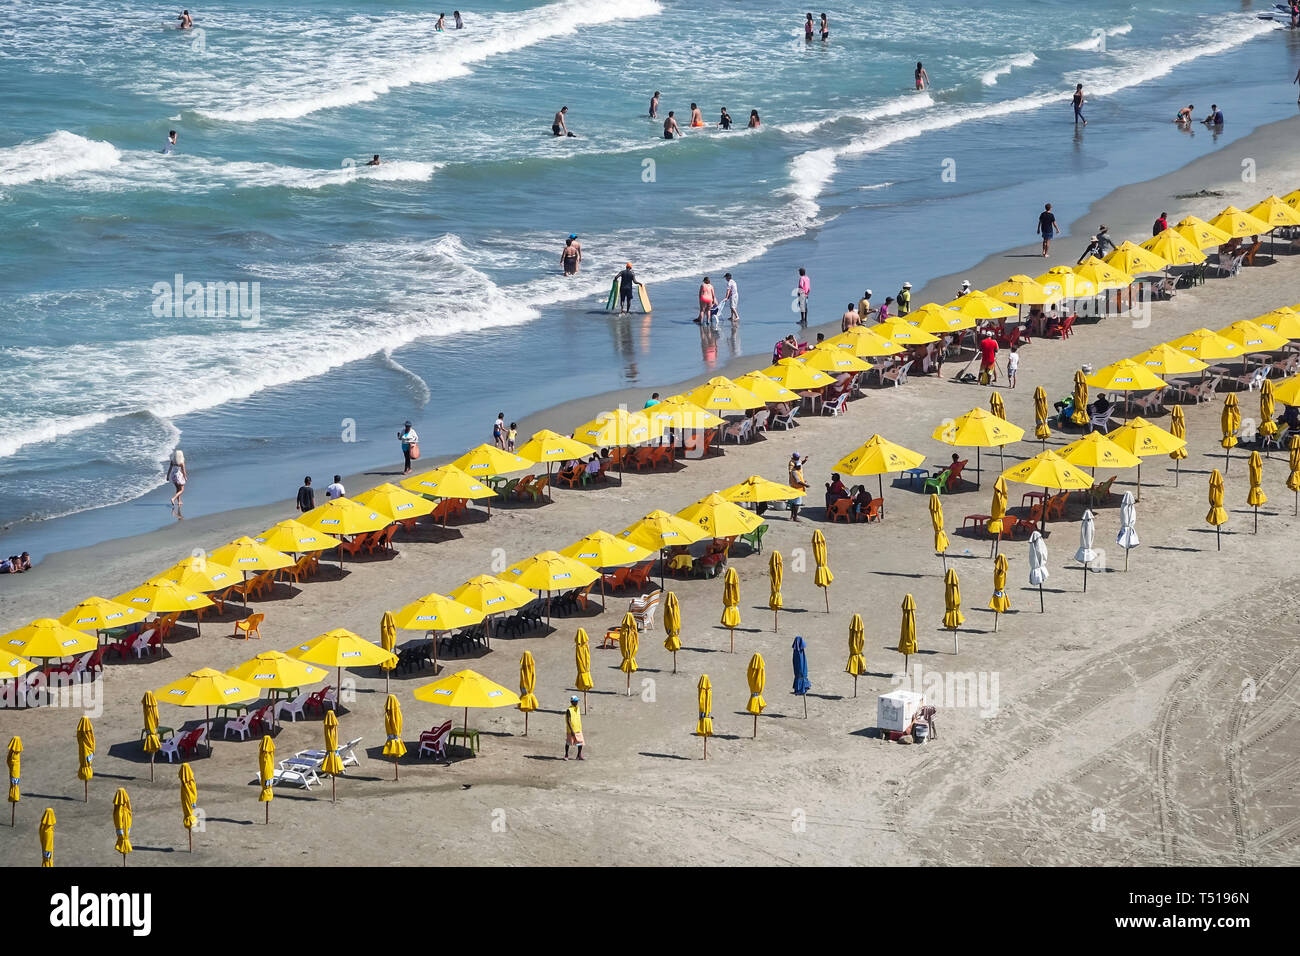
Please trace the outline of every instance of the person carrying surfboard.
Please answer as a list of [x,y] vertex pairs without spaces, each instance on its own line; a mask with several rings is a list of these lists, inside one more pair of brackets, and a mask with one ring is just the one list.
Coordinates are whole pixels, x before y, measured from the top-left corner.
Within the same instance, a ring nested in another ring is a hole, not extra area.
[[619,272],[617,278],[619,286],[620,314],[627,316],[630,312],[633,298],[636,290],[637,282],[633,269],[633,265],[630,261],[625,263],[625,269]]

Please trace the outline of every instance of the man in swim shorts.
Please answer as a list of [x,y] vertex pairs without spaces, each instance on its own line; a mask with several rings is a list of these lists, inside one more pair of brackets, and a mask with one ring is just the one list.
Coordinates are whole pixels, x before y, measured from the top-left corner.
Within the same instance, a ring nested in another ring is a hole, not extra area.
[[673,139],[681,135],[681,131],[675,117],[675,111],[669,111],[663,127],[663,135],[665,139]]
[[565,115],[567,112],[567,106],[563,106],[555,115],[553,122],[552,129],[553,135],[557,137],[565,136],[568,132],[567,126],[565,120]]
[[702,117],[702,113],[695,102],[691,103],[691,119],[690,124],[692,128],[701,128],[705,125]]
[[1192,117],[1194,108],[1194,104],[1189,104],[1188,106],[1178,111],[1174,122],[1181,124],[1188,124],[1192,121]]
[[1049,256],[1051,240],[1058,230],[1056,218],[1052,212],[1052,205],[1047,203],[1038,220],[1036,231],[1042,238],[1042,254],[1045,258]]
[[841,331],[846,332],[851,328],[862,324],[861,318],[857,310],[851,301],[846,308],[846,312],[842,315],[841,324]]
[[658,119],[658,111],[660,96],[660,91],[655,91],[650,101],[649,110],[649,118],[654,119]]

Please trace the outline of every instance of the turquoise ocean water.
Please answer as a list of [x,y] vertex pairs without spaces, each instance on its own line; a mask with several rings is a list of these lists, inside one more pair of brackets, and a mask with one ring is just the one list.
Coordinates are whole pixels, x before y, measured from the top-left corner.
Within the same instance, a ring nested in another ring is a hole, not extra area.
[[[831,42],[804,44],[801,9],[767,1],[575,0],[483,4],[464,10],[466,29],[437,34],[428,4],[220,3],[190,7],[200,33],[163,29],[179,8],[95,0],[21,2],[0,7],[0,296],[5,312],[0,364],[0,549],[38,555],[171,522],[160,464],[179,444],[193,469],[186,516],[292,496],[304,472],[324,479],[391,461],[401,420],[415,420],[429,456],[483,442],[498,409],[514,419],[557,402],[627,385],[653,387],[696,374],[739,354],[764,355],[791,326],[790,292],[798,265],[814,275],[813,321],[830,321],[868,286],[880,297],[1031,239],[1036,209],[1051,199],[1064,222],[1115,186],[1164,173],[1294,111],[1297,37],[1255,16],[1271,5],[1225,0],[988,0],[978,6],[931,0],[842,4],[831,10]],[[713,339],[690,322],[699,275],[736,273],[745,321]],[[701,130],[669,143],[645,113],[652,91],[684,121],[694,100],[712,124],[724,104],[740,124],[757,108],[761,130]],[[620,320],[600,311],[613,274],[628,258],[649,287],[657,311]],[[176,278],[243,288],[244,315],[173,308]],[[1222,135],[1178,133],[1167,120],[1180,105],[1214,101],[1229,117]],[[581,235],[587,263],[577,280],[558,275],[559,250],[570,231]],[[1090,127],[1078,134],[1068,104],[1074,82],[1086,83]],[[578,139],[552,139],[549,120],[561,104]],[[911,90],[915,61],[924,61],[933,89]],[[174,155],[160,153],[168,129],[180,134]],[[385,160],[377,170],[356,166],[377,151]]]

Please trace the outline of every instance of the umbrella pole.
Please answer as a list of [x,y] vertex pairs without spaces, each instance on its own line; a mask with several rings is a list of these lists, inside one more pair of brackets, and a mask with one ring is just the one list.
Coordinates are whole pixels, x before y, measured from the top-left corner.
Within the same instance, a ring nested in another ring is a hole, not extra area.
[[[958,630],[954,627],[952,631],[953,636],[954,640],[954,654],[957,655],[959,654],[959,643]],[[996,631],[996,625],[995,628]]]
[[778,618],[779,612],[774,608],[774,632],[778,631]]
[[1087,584],[1088,562],[1085,561],[1083,567],[1084,571],[1083,576],[1083,592],[1086,593],[1087,588]]
[[584,716],[587,712],[587,691],[583,690],[583,710]]
[[1125,571],[1127,572],[1128,569],[1129,555],[1131,549],[1125,547]]
[[155,754],[151,752],[150,757],[150,762],[151,782],[155,782]]
[[757,725],[757,714],[754,715],[753,735],[753,739],[756,739]]
[[1043,593],[1043,588],[1041,583],[1039,584],[1040,602],[1040,613],[1045,613],[1045,607]]
[[827,586],[823,588],[826,604],[826,613],[829,613],[829,591]]
[[980,487],[982,478],[982,471],[980,465],[980,449],[977,445],[977,465],[976,469],[977,481],[977,491]]
[[191,854],[193,849],[192,829],[187,829],[189,844],[188,850]]
[[804,719],[807,719],[807,695],[805,690],[805,694],[801,695],[803,697],[804,713]]
[[883,476],[878,474],[878,493],[882,503],[881,506],[881,515],[882,521],[884,516],[883,493]]
[[703,739],[703,745],[704,759],[707,760],[707,744],[708,736],[704,734]]
[[1000,613],[995,610],[995,623],[994,632],[996,633],[998,630],[999,621],[1000,617]]
[[331,802],[336,804],[336,776],[338,775],[331,774]]
[[1252,533],[1257,533],[1258,529],[1258,507],[1257,504],[1254,508],[1254,529]]
[[630,670],[626,674],[627,683],[626,684],[626,696],[630,697]]
[[854,693],[853,695],[856,699],[858,692],[858,687],[857,689],[858,681],[858,675],[854,674]]
[[1216,551],[1221,551],[1220,525],[1216,525]]
[[84,785],[84,793],[83,802],[88,802],[88,780],[83,781]]
[[1179,467],[1180,463],[1179,459],[1175,459],[1175,487],[1177,488],[1179,483],[1180,471]]
[[269,802],[264,805],[265,812],[265,816],[264,825],[269,825]]
[[673,673],[676,674],[677,672],[677,653],[675,650],[673,653]]
[[212,754],[212,730],[210,714],[210,708],[205,704],[205,720],[207,725],[208,749],[208,754],[210,758]]
[[1141,489],[1141,460],[1139,457],[1139,464],[1137,470],[1137,494],[1135,500],[1140,501]]
[[528,736],[529,712],[525,711],[525,730],[523,736]]

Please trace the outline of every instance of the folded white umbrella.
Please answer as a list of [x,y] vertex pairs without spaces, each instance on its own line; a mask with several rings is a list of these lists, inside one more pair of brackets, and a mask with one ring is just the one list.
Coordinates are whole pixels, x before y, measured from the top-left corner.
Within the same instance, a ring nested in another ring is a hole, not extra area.
[[1082,517],[1080,531],[1080,548],[1076,551],[1075,560],[1083,563],[1084,569],[1083,589],[1086,594],[1086,584],[1088,567],[1091,562],[1097,559],[1097,553],[1093,548],[1095,528],[1093,515],[1090,509],[1085,511]]
[[1136,509],[1133,494],[1126,491],[1121,502],[1120,515],[1120,526],[1117,536],[1117,544],[1125,550],[1125,570],[1127,570],[1129,550],[1138,546],[1140,542],[1136,527]]
[[1038,586],[1040,594],[1040,612],[1044,611],[1043,593],[1042,584],[1049,576],[1047,565],[1048,556],[1046,544],[1040,532],[1034,531],[1031,535],[1029,541],[1029,582],[1031,586]]

